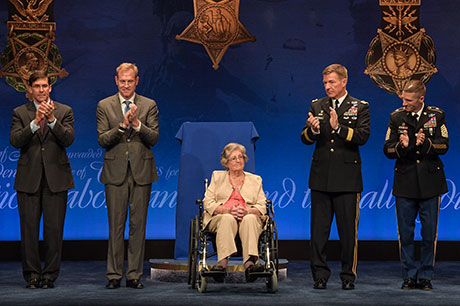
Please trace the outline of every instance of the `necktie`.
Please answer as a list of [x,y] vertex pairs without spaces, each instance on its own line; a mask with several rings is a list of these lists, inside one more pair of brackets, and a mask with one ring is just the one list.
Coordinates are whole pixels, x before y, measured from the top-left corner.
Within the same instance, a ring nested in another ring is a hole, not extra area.
[[125,101],[122,103],[126,104],[126,106],[124,110],[124,114],[126,114],[130,109],[130,107],[131,101]]
[[40,122],[40,131],[42,136],[44,135],[45,123],[45,119],[43,118]]
[[414,113],[412,117],[414,118],[414,120],[418,122],[418,114],[416,113],[415,115]]
[[333,100],[333,109],[336,110],[337,110],[339,101],[337,100]]

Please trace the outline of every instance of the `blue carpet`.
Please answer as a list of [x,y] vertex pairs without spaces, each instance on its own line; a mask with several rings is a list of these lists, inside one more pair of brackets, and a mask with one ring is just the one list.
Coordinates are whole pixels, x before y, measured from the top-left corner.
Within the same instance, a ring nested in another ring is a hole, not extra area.
[[400,266],[399,262],[360,262],[358,268],[358,280],[354,291],[342,291],[338,274],[341,265],[337,262],[330,263],[333,273],[329,281],[327,290],[314,290],[308,261],[289,262],[287,279],[280,281],[278,294],[266,293],[264,279],[253,283],[227,283],[221,284],[209,283],[207,292],[203,294],[188,288],[185,277],[183,282],[167,282],[149,279],[149,265],[145,263],[145,278],[143,282],[146,287],[142,290],[126,288],[123,280],[121,289],[113,290],[105,290],[105,262],[97,261],[81,262],[63,262],[61,273],[54,289],[26,289],[22,276],[20,262],[0,262],[0,305],[161,305],[339,305],[460,305],[460,262],[440,262],[436,264],[436,275],[433,281],[434,290],[428,292],[419,290],[401,291]]

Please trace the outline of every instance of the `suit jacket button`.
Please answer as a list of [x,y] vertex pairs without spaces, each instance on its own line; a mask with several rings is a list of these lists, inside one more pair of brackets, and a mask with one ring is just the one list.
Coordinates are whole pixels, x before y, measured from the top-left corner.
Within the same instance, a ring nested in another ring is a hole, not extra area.
[[332,148],[331,147],[330,152],[334,152],[334,148]]

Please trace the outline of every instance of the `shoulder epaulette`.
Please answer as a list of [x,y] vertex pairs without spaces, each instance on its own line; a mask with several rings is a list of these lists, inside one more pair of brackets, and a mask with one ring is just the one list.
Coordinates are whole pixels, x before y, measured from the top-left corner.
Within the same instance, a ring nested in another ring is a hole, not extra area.
[[319,101],[319,99],[314,99],[313,101],[312,99],[312,103]]
[[431,111],[435,111],[440,113],[444,113],[443,112],[440,108],[432,106],[427,106],[427,109]]
[[363,100],[361,100],[360,103],[367,105],[369,104],[369,103]]
[[404,111],[405,108],[403,107],[401,107],[397,109],[392,112],[391,115],[392,115],[396,113],[400,113],[398,112]]

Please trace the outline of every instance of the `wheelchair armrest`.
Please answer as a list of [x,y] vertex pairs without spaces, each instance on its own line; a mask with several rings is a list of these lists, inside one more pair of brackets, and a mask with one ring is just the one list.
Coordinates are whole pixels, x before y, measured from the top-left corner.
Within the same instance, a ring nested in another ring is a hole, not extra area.
[[271,217],[272,218],[274,218],[275,214],[274,216],[274,211],[273,204],[271,200],[266,200],[267,215]]

